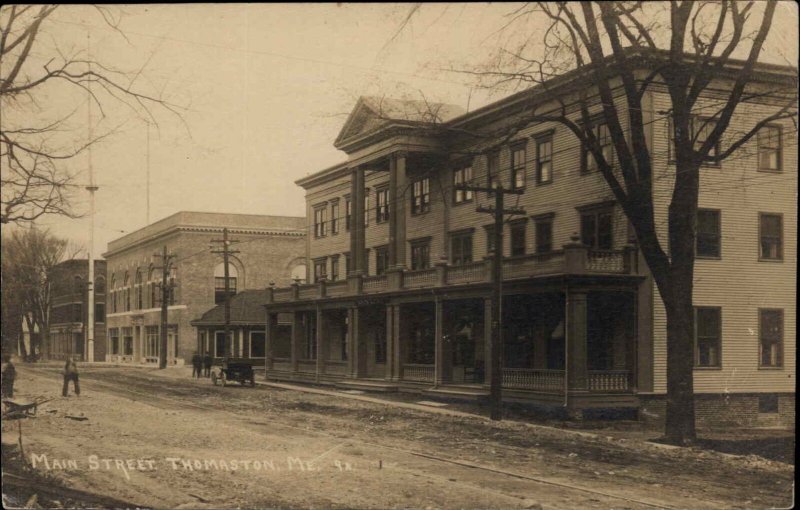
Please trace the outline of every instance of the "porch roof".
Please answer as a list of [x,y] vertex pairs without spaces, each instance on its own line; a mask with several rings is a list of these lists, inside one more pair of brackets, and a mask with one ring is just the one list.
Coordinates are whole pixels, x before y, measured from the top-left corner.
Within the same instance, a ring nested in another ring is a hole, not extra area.
[[[264,306],[266,302],[266,290],[245,290],[231,297],[230,304],[230,324],[264,326],[266,322],[265,310]],[[224,324],[224,304],[219,304],[207,311],[199,318],[190,322],[194,326],[201,326],[206,325],[211,326]]]

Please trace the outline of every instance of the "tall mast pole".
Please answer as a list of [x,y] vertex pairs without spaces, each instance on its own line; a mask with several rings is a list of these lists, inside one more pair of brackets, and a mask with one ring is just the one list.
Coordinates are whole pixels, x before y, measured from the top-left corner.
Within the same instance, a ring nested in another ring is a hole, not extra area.
[[[91,144],[93,135],[92,124],[92,112],[91,105],[92,101],[91,90],[91,78],[88,83],[88,91],[87,110],[88,120],[87,125],[89,137],[88,156],[88,185],[85,190],[89,191],[90,207],[90,225],[88,255],[88,274],[87,289],[88,293],[87,306],[86,345],[86,361],[94,362],[95,305],[95,293],[94,284],[95,280],[94,261],[94,240],[95,218],[95,192],[98,188],[94,182]],[[91,57],[90,32],[87,31],[87,49],[89,68],[91,72]]]

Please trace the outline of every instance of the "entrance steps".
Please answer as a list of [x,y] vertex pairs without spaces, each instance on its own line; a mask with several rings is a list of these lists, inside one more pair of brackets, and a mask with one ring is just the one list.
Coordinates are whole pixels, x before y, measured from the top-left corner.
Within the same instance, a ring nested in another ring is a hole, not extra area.
[[441,386],[424,390],[423,394],[430,397],[442,400],[458,400],[476,402],[482,401],[488,399],[489,395],[489,389],[477,384],[473,385],[449,385]]
[[356,380],[343,380],[335,382],[335,387],[341,389],[358,390],[370,392],[389,393],[398,392],[398,385],[379,379],[358,379]]

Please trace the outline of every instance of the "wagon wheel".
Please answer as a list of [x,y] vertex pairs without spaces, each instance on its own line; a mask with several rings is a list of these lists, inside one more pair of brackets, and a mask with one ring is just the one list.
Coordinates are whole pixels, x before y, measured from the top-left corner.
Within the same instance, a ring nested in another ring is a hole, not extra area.
[[217,375],[215,371],[212,371],[211,374],[211,379],[214,386],[217,386],[218,384],[218,379]]

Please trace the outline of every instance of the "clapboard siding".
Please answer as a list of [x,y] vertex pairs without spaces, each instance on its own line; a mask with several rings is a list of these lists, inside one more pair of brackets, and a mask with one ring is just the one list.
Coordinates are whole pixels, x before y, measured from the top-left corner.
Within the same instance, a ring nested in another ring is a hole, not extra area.
[[[720,260],[698,259],[695,266],[694,302],[696,306],[719,306],[722,310],[722,369],[699,369],[695,371],[695,392],[758,392],[793,391],[795,386],[795,331],[796,299],[795,295],[797,224],[796,134],[790,122],[783,122],[783,174],[757,172],[757,141],[754,137],[718,167],[701,168],[699,207],[721,210],[722,255]],[[661,238],[667,239],[667,214],[675,168],[667,162],[668,120],[655,112],[653,161],[658,175],[655,192],[657,217]],[[780,369],[759,369],[759,308],[782,308],[784,312],[784,367]],[[784,258],[782,262],[760,262],[758,258],[759,212],[783,213]],[[654,332],[654,385],[656,393],[666,391],[666,317],[664,307],[655,289]],[[739,107],[727,132],[743,132],[776,108],[769,105],[746,104]],[[653,96],[654,112],[669,110],[669,98],[665,93],[655,92]],[[707,100],[697,105],[703,113],[720,103]]]

